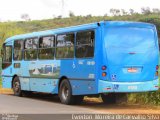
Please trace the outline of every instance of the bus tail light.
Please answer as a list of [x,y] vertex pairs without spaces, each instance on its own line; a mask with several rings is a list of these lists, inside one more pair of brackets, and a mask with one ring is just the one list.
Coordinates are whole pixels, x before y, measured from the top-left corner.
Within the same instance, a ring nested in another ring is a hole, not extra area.
[[104,77],[108,74],[105,72],[103,72],[102,75]]
[[159,88],[159,86],[155,86],[155,88]]
[[156,67],[156,70],[160,69],[159,68],[158,64]]
[[158,76],[158,71],[156,71],[155,76]]
[[105,66],[106,65],[102,66],[102,70],[106,70],[108,68]]
[[155,76],[158,76],[158,73],[159,65],[157,65],[156,68]]

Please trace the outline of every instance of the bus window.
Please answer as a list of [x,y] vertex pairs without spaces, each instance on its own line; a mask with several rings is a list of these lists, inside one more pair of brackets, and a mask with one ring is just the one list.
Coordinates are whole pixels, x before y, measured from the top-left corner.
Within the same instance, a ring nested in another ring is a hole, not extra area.
[[54,57],[54,43],[55,37],[53,36],[44,36],[46,37],[41,37],[39,40],[39,59],[53,59]]
[[56,58],[73,58],[74,56],[74,33],[69,33],[71,34],[65,34],[59,35],[57,36],[56,47]]
[[2,64],[2,69],[4,69],[11,65],[12,63],[12,47],[10,46],[5,46],[4,44],[3,48],[3,52],[1,53],[3,53]]
[[76,57],[79,58],[84,58],[93,57],[94,55],[94,37],[95,39],[94,35],[94,31],[86,31],[82,32],[78,32],[76,36]]
[[13,56],[14,60],[22,60],[22,55],[23,45],[23,41],[21,40],[17,40],[15,41],[14,42],[14,58]]
[[37,54],[38,42],[38,38],[29,38],[25,40],[24,56],[24,59],[27,60],[33,60],[37,59]]

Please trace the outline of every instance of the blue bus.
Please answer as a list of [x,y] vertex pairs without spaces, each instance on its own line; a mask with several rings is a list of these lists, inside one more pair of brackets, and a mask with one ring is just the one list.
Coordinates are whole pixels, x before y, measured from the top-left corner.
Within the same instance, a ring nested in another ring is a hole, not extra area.
[[2,66],[2,80],[3,88],[12,88],[15,96],[21,96],[27,94],[31,94],[31,92],[42,92],[46,93],[57,94],[63,104],[74,104],[81,103],[84,96],[101,95],[102,99],[105,103],[113,103],[121,96],[119,95],[133,92],[158,91],[158,60],[159,52],[158,39],[155,25],[147,23],[138,22],[116,21],[102,21],[100,22],[87,24],[76,26],[43,31],[14,36],[9,38],[4,42],[2,51],[3,55]]

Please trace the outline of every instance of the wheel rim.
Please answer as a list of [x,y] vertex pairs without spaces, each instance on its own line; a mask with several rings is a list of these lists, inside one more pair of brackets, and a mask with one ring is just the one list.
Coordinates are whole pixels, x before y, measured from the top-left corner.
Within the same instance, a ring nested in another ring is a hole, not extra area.
[[14,84],[14,90],[16,93],[19,92],[20,86],[19,82],[17,80]]
[[62,97],[64,100],[68,100],[67,99],[69,95],[69,90],[67,86],[65,84],[62,89]]

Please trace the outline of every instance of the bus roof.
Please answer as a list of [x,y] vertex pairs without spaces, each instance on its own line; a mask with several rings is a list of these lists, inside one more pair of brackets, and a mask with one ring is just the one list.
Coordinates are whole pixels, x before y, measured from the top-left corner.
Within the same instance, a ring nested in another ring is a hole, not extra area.
[[127,27],[136,27],[149,28],[153,28],[156,26],[154,24],[142,22],[126,21],[103,21],[105,22],[100,22],[101,24],[105,24],[109,27],[122,27],[120,26]]
[[22,39],[33,37],[41,36],[45,36],[53,34],[57,34],[62,33],[71,32],[81,30],[93,29],[99,26],[100,25],[107,25],[109,27],[124,26],[130,26],[143,27],[147,27],[151,28],[155,27],[154,25],[149,23],[139,22],[123,21],[100,21],[102,22],[97,22],[93,23],[85,24],[74,26],[67,27],[55,29],[45,30],[47,31],[41,31],[35,32],[24,34],[16,35],[6,39],[5,42],[9,42],[13,40]]

